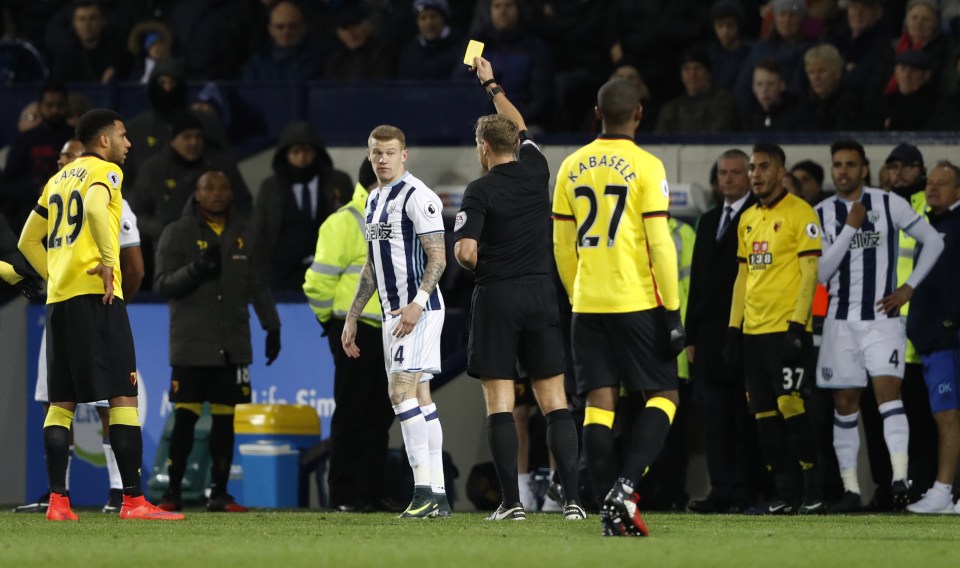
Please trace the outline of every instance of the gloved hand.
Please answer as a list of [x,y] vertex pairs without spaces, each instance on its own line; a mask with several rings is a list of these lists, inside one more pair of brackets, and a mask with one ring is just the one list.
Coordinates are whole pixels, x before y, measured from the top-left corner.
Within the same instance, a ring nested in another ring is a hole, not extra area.
[[267,330],[265,355],[267,359],[267,366],[271,365],[277,358],[281,349],[280,334],[280,328]]
[[722,356],[724,362],[731,365],[739,363],[741,358],[742,342],[742,334],[740,328],[728,327],[725,335]]
[[30,300],[33,300],[39,298],[41,294],[43,280],[39,276],[28,274],[19,281],[14,286],[23,296]]
[[668,334],[667,343],[667,358],[672,359],[677,357],[684,349],[686,342],[686,333],[681,320],[681,315],[679,310],[665,310],[665,323]]
[[217,276],[220,272],[222,263],[221,248],[219,244],[210,244],[202,253],[200,259],[193,263],[199,273],[205,277]]
[[785,336],[782,355],[784,363],[791,364],[798,362],[801,357],[803,344],[802,339],[805,328],[804,324],[798,322],[790,321],[788,324],[788,329]]

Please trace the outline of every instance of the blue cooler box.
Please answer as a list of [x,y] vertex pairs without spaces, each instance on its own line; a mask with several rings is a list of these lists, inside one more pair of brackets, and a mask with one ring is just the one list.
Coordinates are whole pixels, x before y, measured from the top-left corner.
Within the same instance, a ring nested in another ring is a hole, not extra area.
[[277,507],[292,508],[306,502],[306,495],[300,495],[301,487],[307,485],[299,480],[300,454],[321,441],[320,420],[315,408],[307,405],[255,404],[237,404],[234,420],[236,451],[240,468],[235,467],[231,473],[231,484],[239,484],[236,494],[243,495],[243,504],[255,507]]

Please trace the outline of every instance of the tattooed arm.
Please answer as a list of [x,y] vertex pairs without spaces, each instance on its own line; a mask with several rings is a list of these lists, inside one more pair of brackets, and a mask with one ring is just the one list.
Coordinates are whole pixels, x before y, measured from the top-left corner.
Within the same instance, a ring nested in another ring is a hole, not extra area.
[[427,257],[427,261],[421,283],[416,296],[407,306],[390,312],[391,315],[400,316],[401,320],[394,328],[393,335],[399,338],[411,333],[419,321],[431,294],[435,291],[446,265],[445,244],[443,231],[422,235],[418,237]]
[[341,338],[344,350],[348,357],[357,359],[360,355],[360,349],[356,344],[357,321],[366,305],[377,289],[372,257],[368,255],[368,259],[361,271],[357,290],[353,301],[346,318]]

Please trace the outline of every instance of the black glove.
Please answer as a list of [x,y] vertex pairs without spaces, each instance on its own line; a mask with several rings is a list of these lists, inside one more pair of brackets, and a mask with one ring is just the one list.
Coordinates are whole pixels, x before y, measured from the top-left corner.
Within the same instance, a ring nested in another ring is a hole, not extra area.
[[674,359],[683,351],[686,344],[686,333],[681,320],[681,315],[679,310],[665,310],[665,322],[668,335],[667,340],[667,358]]
[[210,244],[201,254],[201,258],[193,263],[197,270],[202,276],[209,277],[218,275],[220,273],[222,261],[221,254],[221,249],[219,244]]
[[805,325],[798,322],[790,321],[788,324],[788,329],[785,335],[782,355],[784,363],[791,364],[798,362],[801,358],[803,343],[802,338],[805,331]]
[[267,359],[267,366],[271,365],[277,358],[281,349],[280,334],[280,328],[267,330],[265,355]]
[[742,334],[740,328],[729,327],[725,333],[724,344],[722,354],[723,361],[728,364],[733,365],[739,363],[741,358],[742,340]]
[[14,286],[23,296],[30,300],[33,300],[39,298],[41,294],[43,280],[38,276],[30,275],[25,276],[18,282]]

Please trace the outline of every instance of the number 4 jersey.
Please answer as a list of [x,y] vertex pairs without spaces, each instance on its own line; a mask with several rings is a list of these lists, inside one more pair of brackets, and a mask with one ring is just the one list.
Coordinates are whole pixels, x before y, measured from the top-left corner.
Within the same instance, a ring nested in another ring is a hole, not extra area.
[[[56,173],[46,184],[35,210],[38,214],[47,219],[47,266],[48,270],[47,303],[53,303],[63,301],[80,295],[105,293],[103,282],[99,275],[89,275],[86,271],[97,266],[102,258],[86,221],[84,201],[90,188],[96,185],[104,186],[109,192],[108,212],[109,224],[109,235],[113,249],[118,255],[120,250],[119,239],[120,225],[123,208],[121,195],[122,171],[119,166],[94,155],[85,154]],[[122,299],[122,279],[120,267],[114,267],[114,294]]]
[[583,147],[566,158],[558,171],[552,211],[555,222],[572,221],[577,224],[577,267],[572,296],[573,311],[580,313],[628,313],[656,308],[660,304],[648,249],[644,218],[668,215],[669,191],[663,164],[660,160],[637,146],[632,139],[624,136],[601,135],[593,142]]

